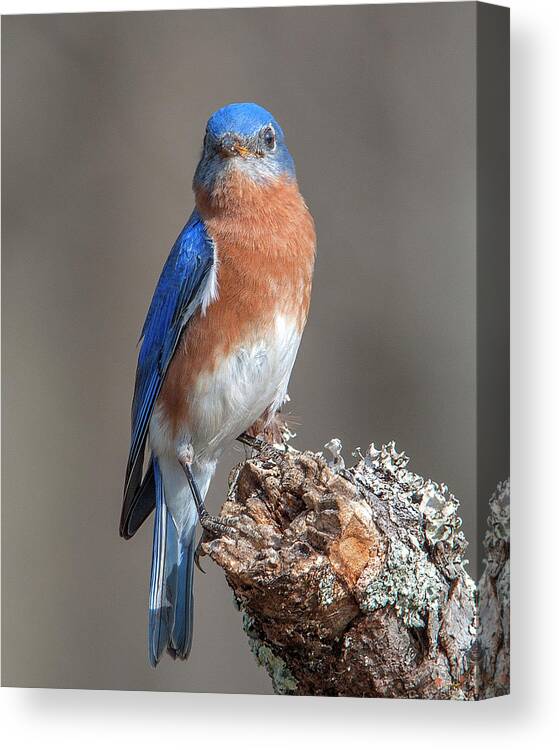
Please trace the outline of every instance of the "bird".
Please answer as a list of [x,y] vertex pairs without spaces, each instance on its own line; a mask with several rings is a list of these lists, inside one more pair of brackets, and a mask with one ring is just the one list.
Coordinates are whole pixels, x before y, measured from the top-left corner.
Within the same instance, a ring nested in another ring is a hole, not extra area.
[[257,103],[231,103],[214,112],[207,122],[200,159],[193,176],[194,210],[170,251],[156,286],[141,333],[131,415],[131,434],[119,534],[129,540],[155,509],[148,611],[148,659],[155,668],[166,650],[172,658],[187,659],[191,649],[193,633],[195,538],[198,521],[209,538],[228,531],[228,521],[211,515],[204,506],[208,488],[223,451],[236,440],[258,447],[258,433],[273,423],[288,397],[288,385],[309,311],[316,247],[315,223],[299,189],[294,164],[282,129],[271,113]]

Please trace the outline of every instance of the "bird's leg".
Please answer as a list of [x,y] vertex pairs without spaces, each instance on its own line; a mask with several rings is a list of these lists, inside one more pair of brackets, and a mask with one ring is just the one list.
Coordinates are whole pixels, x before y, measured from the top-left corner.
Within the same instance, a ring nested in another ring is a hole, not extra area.
[[187,461],[179,459],[180,463],[186,475],[195,503],[200,523],[204,530],[209,534],[214,536],[218,536],[233,525],[231,520],[226,518],[219,518],[208,513],[198,487],[191,470],[190,465]]
[[210,515],[206,508],[198,487],[191,470],[190,465],[187,460],[178,459],[186,475],[195,503],[203,533],[197,545],[194,555],[194,562],[201,572],[205,573],[200,563],[200,557],[206,554],[201,547],[204,543],[220,535],[233,526],[233,520],[226,518],[220,518]]

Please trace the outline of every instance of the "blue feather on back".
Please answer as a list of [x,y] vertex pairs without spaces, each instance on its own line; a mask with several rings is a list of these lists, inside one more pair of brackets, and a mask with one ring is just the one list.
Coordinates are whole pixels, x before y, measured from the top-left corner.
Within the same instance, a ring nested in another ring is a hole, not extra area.
[[179,235],[162,270],[142,331],[132,410],[131,444],[126,474],[124,503],[121,520],[121,534],[126,535],[126,528],[142,478],[144,450],[151,414],[166,372],[174,353],[183,329],[199,307],[214,259],[214,252],[212,242],[198,213],[194,211],[188,222]]

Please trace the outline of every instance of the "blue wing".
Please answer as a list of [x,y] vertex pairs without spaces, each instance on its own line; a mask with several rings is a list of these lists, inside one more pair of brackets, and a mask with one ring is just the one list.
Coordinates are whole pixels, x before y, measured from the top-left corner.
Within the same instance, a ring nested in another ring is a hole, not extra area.
[[[151,464],[142,483],[145,444],[152,410],[182,332],[200,305],[209,280],[209,274],[214,262],[214,251],[213,244],[198,213],[195,211],[177,239],[163,268],[142,330],[132,410],[131,446],[127,466],[120,529],[121,536],[130,538],[153,507],[155,502],[155,490]],[[131,518],[134,513],[137,518],[131,526]]]

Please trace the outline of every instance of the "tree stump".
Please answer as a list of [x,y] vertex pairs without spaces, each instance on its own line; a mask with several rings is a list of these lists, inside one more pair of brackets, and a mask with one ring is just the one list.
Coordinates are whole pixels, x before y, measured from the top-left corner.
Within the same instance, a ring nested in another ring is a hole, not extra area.
[[508,484],[500,486],[486,540],[489,561],[478,588],[465,569],[463,556],[466,546],[456,500],[445,485],[426,480],[408,470],[408,458],[390,443],[377,450],[373,445],[347,470],[341,458],[339,440],[327,444],[334,457],[329,463],[321,453],[299,452],[290,447],[268,446],[236,467],[230,476],[228,497],[221,510],[222,517],[232,519],[235,527],[203,545],[203,549],[224,571],[239,608],[252,652],[270,674],[275,692],[280,694],[474,700],[508,692],[508,515]]

